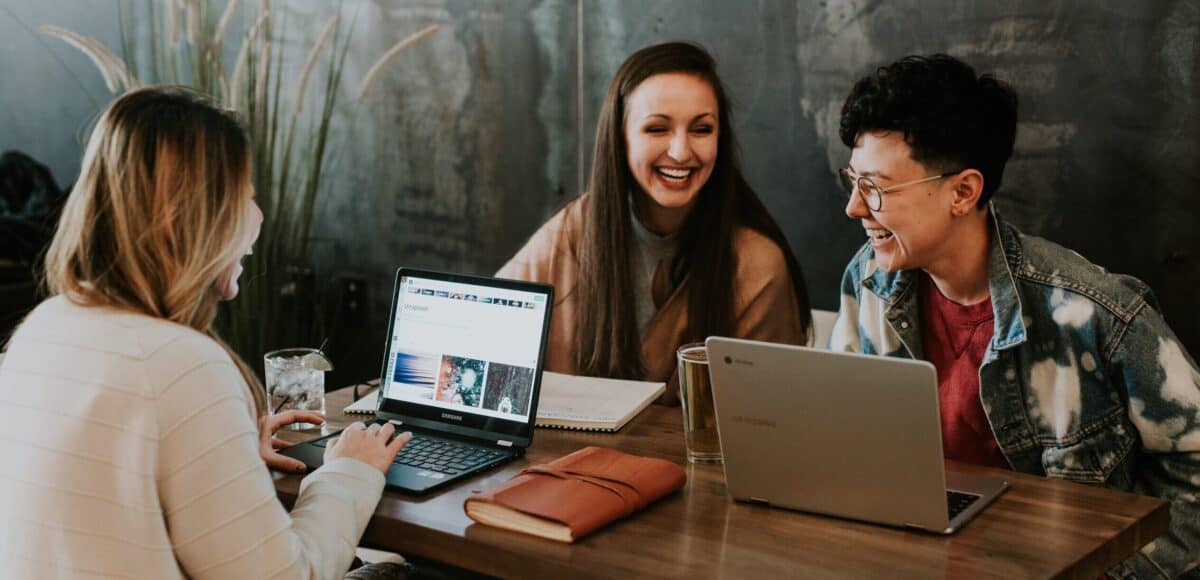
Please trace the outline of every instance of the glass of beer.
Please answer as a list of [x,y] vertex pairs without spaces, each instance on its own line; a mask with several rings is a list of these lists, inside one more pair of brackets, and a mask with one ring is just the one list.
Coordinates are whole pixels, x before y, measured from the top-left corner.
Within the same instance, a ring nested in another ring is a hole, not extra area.
[[683,429],[686,442],[688,460],[693,463],[721,463],[722,457],[717,428],[706,347],[703,343],[684,344],[677,350],[678,374],[683,415]]

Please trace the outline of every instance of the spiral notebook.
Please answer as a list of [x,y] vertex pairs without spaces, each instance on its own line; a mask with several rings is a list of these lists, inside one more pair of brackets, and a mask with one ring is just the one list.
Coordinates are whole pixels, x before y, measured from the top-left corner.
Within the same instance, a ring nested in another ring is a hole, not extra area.
[[[376,388],[353,403],[343,408],[343,413],[350,414],[375,415],[378,404],[378,397],[379,389]],[[376,379],[365,384],[377,386],[379,381]]]
[[[616,432],[665,392],[665,383],[576,376],[545,371],[542,376],[542,382],[537,411],[536,426],[554,428]],[[356,402],[344,408],[344,413],[374,415],[377,406],[378,388]]]

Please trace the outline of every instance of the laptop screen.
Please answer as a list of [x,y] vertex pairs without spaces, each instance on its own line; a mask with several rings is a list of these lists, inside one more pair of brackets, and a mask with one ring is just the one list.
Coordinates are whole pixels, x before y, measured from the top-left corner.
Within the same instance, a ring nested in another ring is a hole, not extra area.
[[551,287],[525,283],[403,270],[398,276],[382,383],[385,387],[381,410],[398,412],[408,416],[490,431],[518,433],[532,425],[549,316]]

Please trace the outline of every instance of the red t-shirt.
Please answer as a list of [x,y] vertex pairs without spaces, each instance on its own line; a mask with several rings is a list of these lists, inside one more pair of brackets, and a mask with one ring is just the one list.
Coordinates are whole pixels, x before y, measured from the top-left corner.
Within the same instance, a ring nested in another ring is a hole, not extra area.
[[944,457],[985,466],[1009,468],[987,420],[979,395],[979,368],[993,333],[993,312],[990,298],[978,304],[965,306],[956,303],[942,295],[928,275],[923,272],[920,276],[920,299],[922,342],[926,359],[936,367],[937,372]]

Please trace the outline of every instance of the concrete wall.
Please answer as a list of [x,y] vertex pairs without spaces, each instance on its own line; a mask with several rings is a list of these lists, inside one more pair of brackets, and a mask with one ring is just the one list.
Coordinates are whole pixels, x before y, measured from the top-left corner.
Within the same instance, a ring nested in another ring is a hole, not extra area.
[[[587,171],[599,102],[610,77],[627,54],[653,41],[693,39],[713,50],[736,105],[736,126],[747,177],[782,224],[805,269],[815,307],[833,308],[841,269],[863,239],[860,226],[845,219],[833,173],[849,156],[836,137],[837,113],[852,81],[879,65],[909,53],[950,52],[1013,83],[1021,96],[1019,143],[996,202],[1005,216],[1027,231],[1067,245],[1107,268],[1141,277],[1155,289],[1168,320],[1193,353],[1200,353],[1200,314],[1191,304],[1200,285],[1197,98],[1196,83],[1200,1],[1074,3],[1021,0],[1001,4],[942,0],[766,0],[734,3],[715,0],[480,0],[380,1],[350,0],[342,13],[356,22],[343,87],[348,97],[372,61],[392,43],[432,22],[444,28],[398,61],[365,103],[346,99],[337,116],[332,154],[313,252],[323,276],[352,274],[368,280],[370,309],[365,326],[338,329],[334,355],[348,367],[346,378],[377,372],[394,268],[403,265],[492,273],[556,208],[578,191]],[[109,98],[84,57],[51,39],[38,42],[15,22],[60,24],[116,44],[117,22],[112,1],[0,1],[0,149],[19,148],[48,163],[62,183],[74,180],[82,127]],[[302,0],[287,4],[289,47],[302,53],[332,10],[326,2]]]

